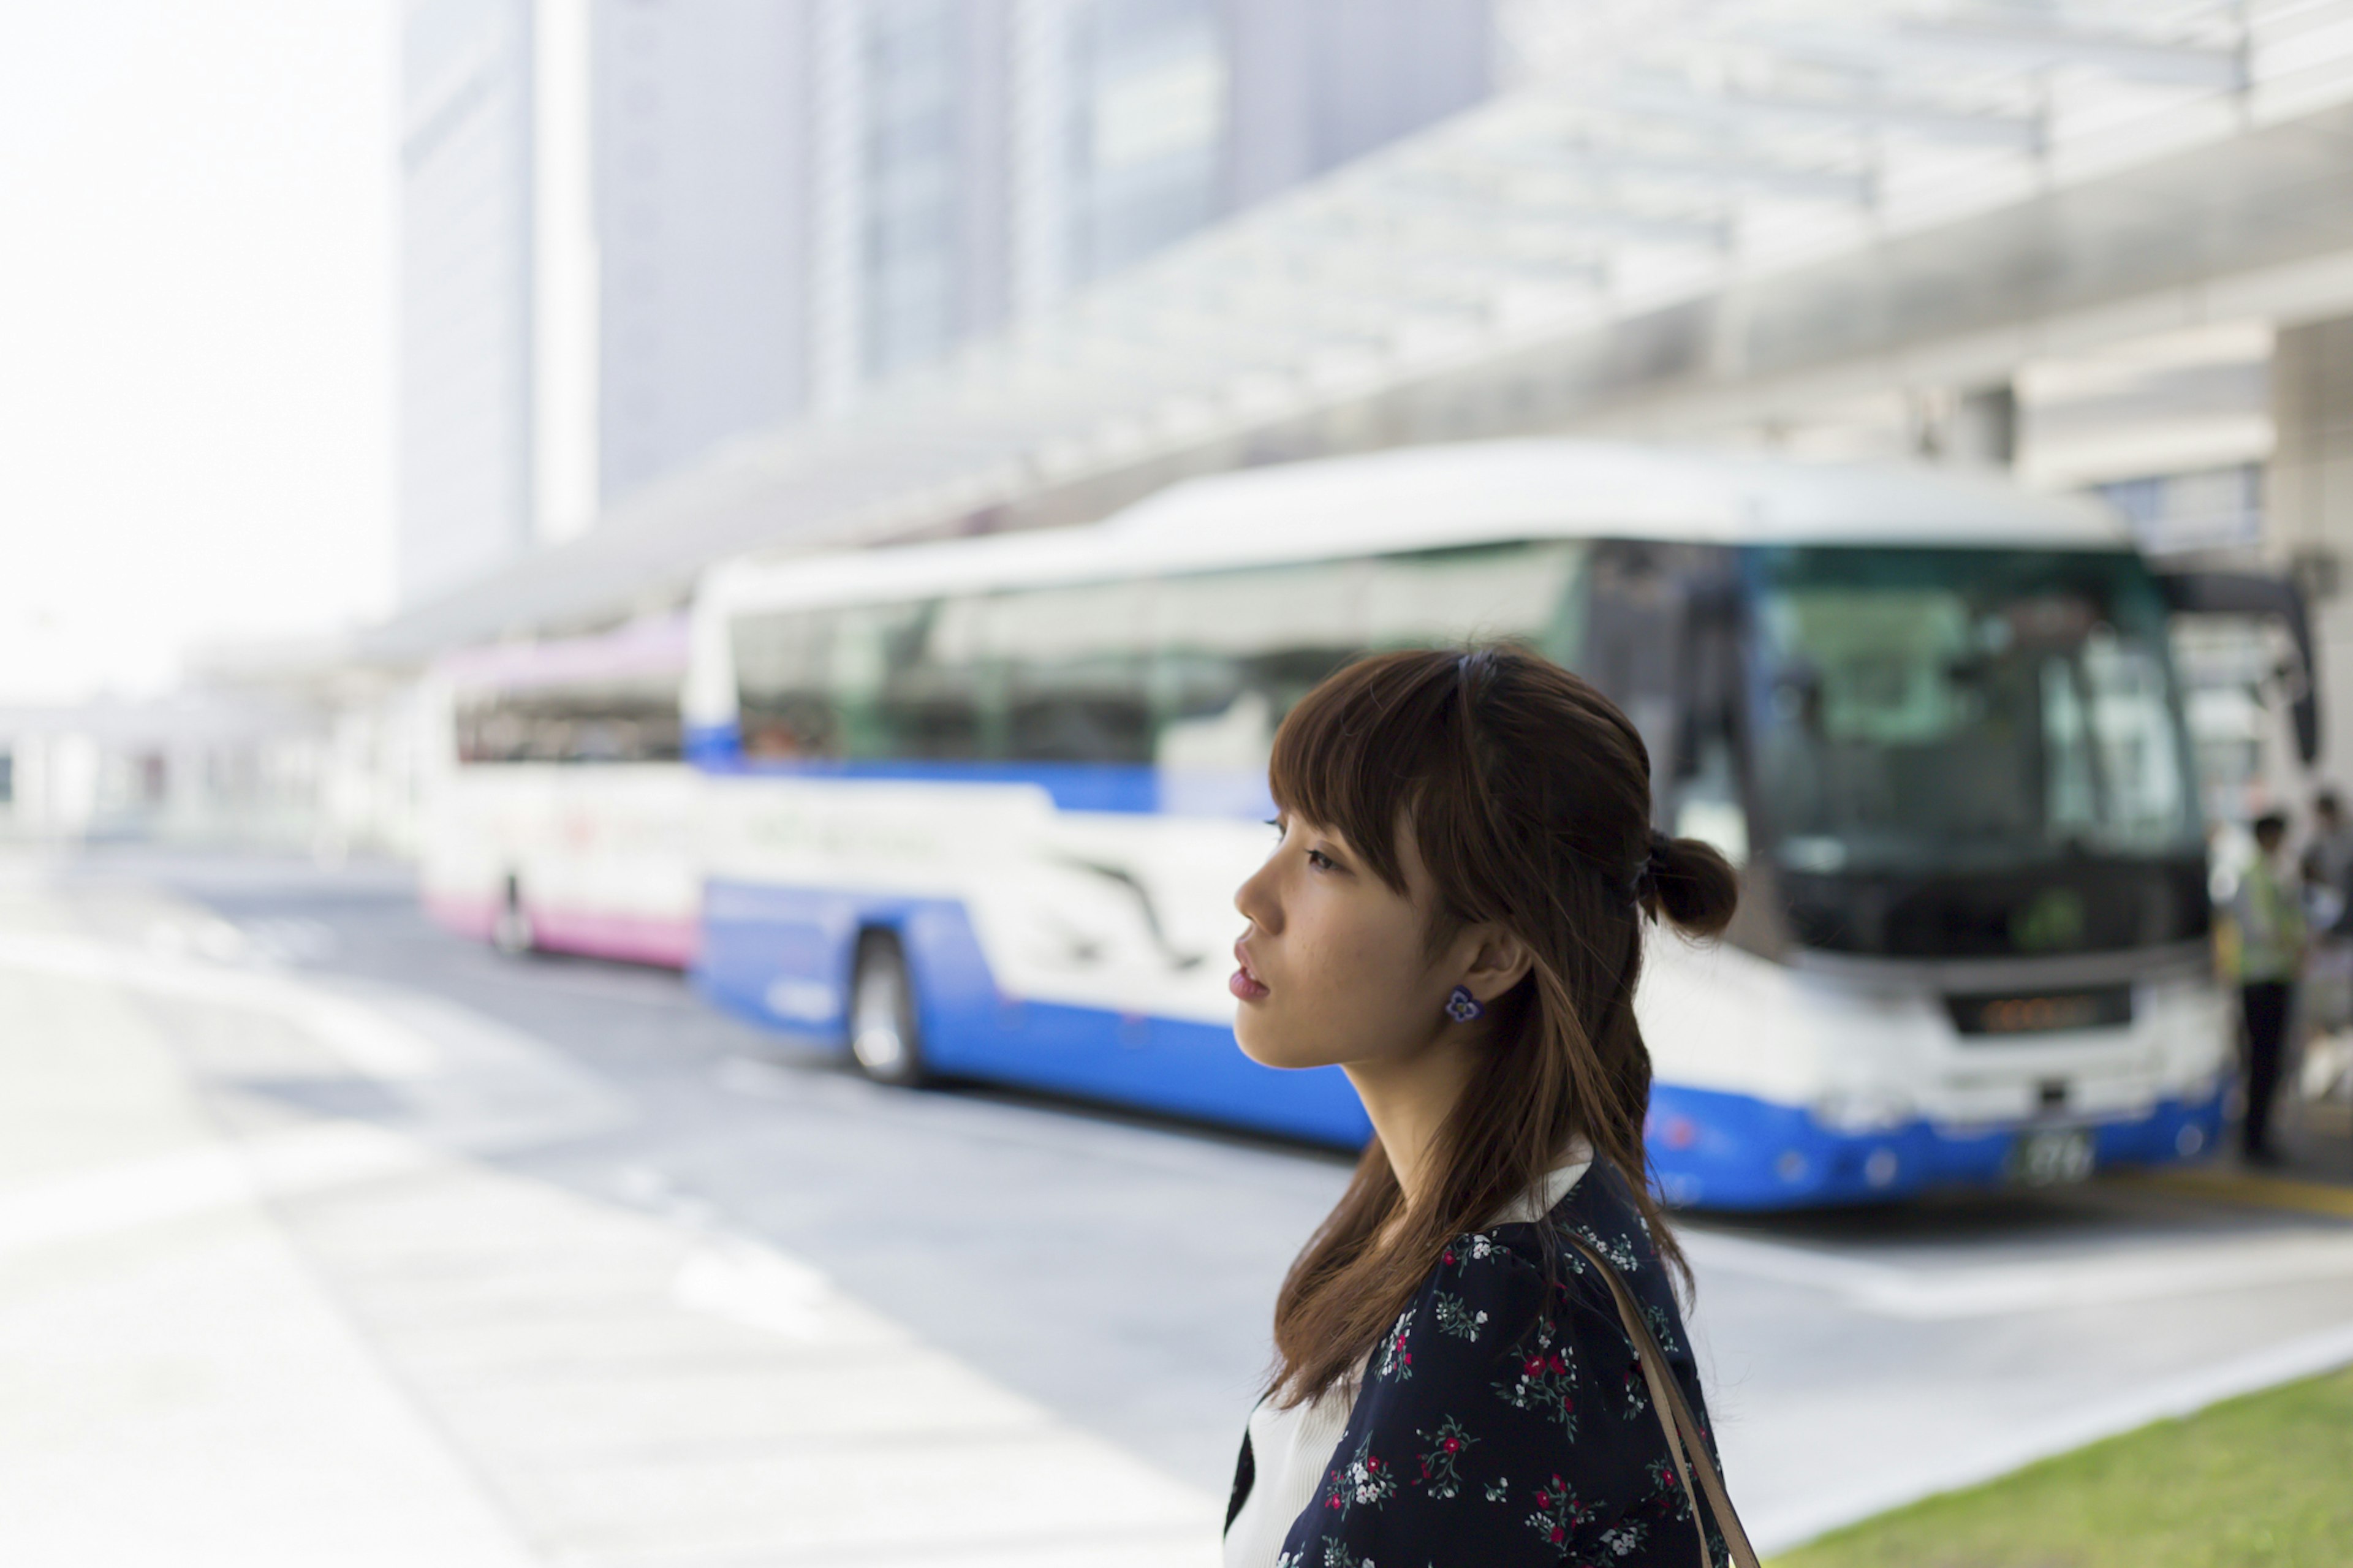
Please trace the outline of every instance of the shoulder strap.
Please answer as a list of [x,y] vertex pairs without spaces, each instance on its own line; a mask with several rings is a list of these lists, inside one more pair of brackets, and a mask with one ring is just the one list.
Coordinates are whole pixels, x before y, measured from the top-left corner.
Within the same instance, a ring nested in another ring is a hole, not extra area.
[[1727,1544],[1736,1568],[1759,1568],[1759,1563],[1731,1502],[1695,1417],[1670,1370],[1667,1360],[1631,1293],[1616,1269],[1592,1247],[1572,1233],[1561,1232],[1572,1247],[1596,1268],[1611,1291],[1622,1325],[1634,1347],[1680,1482],[1690,1505],[1704,1568],[1714,1568],[1705,1533],[1705,1516],[1693,1485],[1693,1472],[1696,1470],[1700,1488]]

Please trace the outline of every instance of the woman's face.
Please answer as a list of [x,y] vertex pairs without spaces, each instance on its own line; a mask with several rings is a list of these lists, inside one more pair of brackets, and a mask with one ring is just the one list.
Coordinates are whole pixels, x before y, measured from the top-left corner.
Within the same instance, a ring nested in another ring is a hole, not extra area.
[[1235,1030],[1243,1052],[1261,1064],[1287,1068],[1400,1060],[1432,1047],[1451,1026],[1444,1008],[1454,984],[1464,981],[1479,942],[1470,931],[1434,955],[1426,942],[1435,893],[1409,832],[1398,836],[1407,891],[1392,889],[1337,833],[1290,814],[1277,823],[1282,837],[1265,864],[1239,889],[1234,902],[1250,925],[1234,948],[1239,967],[1229,984],[1240,1003]]

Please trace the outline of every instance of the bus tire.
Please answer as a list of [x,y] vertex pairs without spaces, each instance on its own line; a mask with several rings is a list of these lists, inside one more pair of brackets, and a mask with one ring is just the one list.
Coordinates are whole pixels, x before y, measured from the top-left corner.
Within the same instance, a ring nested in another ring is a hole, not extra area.
[[887,931],[868,931],[859,941],[848,1012],[849,1044],[852,1060],[860,1073],[878,1083],[912,1088],[925,1080],[913,973],[898,937]]
[[521,897],[519,879],[511,875],[505,880],[503,900],[491,923],[491,942],[496,951],[508,957],[522,957],[533,952],[536,947],[535,934],[531,919]]

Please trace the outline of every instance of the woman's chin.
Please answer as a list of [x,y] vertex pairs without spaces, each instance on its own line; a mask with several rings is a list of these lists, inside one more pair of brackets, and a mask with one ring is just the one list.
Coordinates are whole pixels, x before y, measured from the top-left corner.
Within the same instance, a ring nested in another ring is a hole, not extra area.
[[1244,1057],[1260,1065],[1282,1070],[1300,1070],[1332,1065],[1341,1058],[1327,1050],[1317,1048],[1326,1043],[1303,1041],[1286,1037],[1283,1031],[1270,1026],[1271,1020],[1253,1016],[1252,1007],[1245,1005],[1235,1024],[1236,1041]]
[[1238,1019],[1234,1030],[1237,1046],[1244,1057],[1260,1066],[1277,1067],[1283,1065],[1280,1061],[1270,1059],[1260,1042],[1254,1037],[1257,1032],[1250,1028],[1245,1020]]

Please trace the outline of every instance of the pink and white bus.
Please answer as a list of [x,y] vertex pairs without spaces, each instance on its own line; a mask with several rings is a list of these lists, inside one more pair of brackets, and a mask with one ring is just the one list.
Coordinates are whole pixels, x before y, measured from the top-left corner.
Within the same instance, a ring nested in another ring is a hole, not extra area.
[[438,668],[434,680],[448,744],[430,786],[420,879],[425,908],[439,923],[511,952],[565,952],[682,968],[696,955],[701,875],[691,839],[696,775],[681,763],[680,698],[687,663],[687,632],[682,616],[639,622],[602,637],[491,646],[451,657]]

